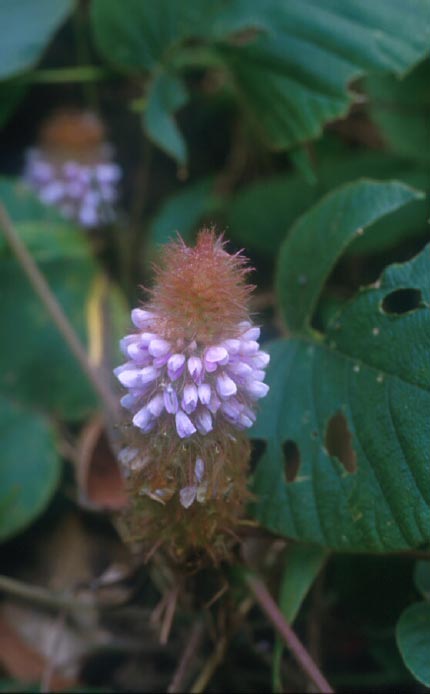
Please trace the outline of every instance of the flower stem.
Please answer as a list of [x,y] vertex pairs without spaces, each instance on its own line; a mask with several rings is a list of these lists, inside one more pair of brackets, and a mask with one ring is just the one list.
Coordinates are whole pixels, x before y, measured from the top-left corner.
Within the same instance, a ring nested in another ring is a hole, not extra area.
[[0,202],[0,226],[17,260],[34,290],[39,297],[68,346],[111,417],[118,418],[118,405],[115,397],[98,371],[94,369],[80,340],[42,274],[18,234],[4,206]]
[[333,690],[306,649],[300,641],[293,630],[287,622],[263,582],[259,579],[252,575],[247,575],[246,581],[261,608],[285,642],[302,669],[322,694],[333,694]]

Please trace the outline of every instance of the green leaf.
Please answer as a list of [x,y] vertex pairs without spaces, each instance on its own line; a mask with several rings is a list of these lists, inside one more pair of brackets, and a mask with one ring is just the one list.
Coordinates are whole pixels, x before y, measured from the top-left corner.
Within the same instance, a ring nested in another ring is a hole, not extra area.
[[[291,0],[287,3],[269,0],[256,4],[255,16],[262,20],[267,30],[245,45],[229,43],[218,48],[231,72],[238,96],[246,112],[263,139],[275,149],[284,149],[319,135],[325,123],[346,114],[354,97],[347,89],[350,82],[367,73],[387,71],[402,74],[427,54],[430,36],[430,5],[429,1],[411,0],[406,11],[403,0],[363,0],[359,3],[348,0]],[[249,2],[241,4],[243,8],[249,8]]]
[[188,96],[183,83],[180,79],[163,72],[157,74],[149,89],[146,107],[143,114],[143,123],[146,134],[150,139],[169,155],[173,157],[182,166],[186,165],[187,154],[185,141],[173,117],[174,113],[186,103]]
[[0,25],[2,29],[2,40],[0,46],[0,79],[4,79],[30,68],[36,63],[55,33],[71,11],[72,7],[72,0],[37,0],[37,12],[36,10],[34,0],[3,0],[0,4]]
[[371,115],[381,130],[381,135],[393,152],[419,162],[430,163],[430,96],[428,86],[430,78],[430,60],[428,58],[402,80],[390,75],[375,75],[367,79],[365,85],[367,90],[371,97],[370,108]]
[[402,614],[397,625],[396,632],[397,643],[406,666],[411,671],[415,678],[427,686],[430,686],[430,660],[429,656],[430,644],[430,604],[421,602],[414,604],[407,608]]
[[[11,254],[0,229],[0,294],[2,298],[2,339],[0,343],[0,389],[6,395],[24,404],[48,410],[65,419],[79,419],[96,409],[97,402],[91,387],[40,300],[34,293],[27,279]],[[88,344],[93,333],[99,342],[99,325],[93,326],[94,286],[102,276],[92,256],[89,244],[80,230],[58,219],[52,212],[48,211],[18,184],[4,180],[0,185],[1,198],[13,220],[17,231],[36,261],[58,301],[84,344]],[[126,302],[118,300],[118,291],[112,290],[109,300],[113,311],[112,319],[116,326],[120,325],[119,306]],[[116,344],[117,330],[110,343]]]
[[[271,259],[277,258],[281,244],[295,221],[325,194],[343,184],[364,177],[383,180],[396,179],[415,187],[426,189],[429,185],[428,167],[415,166],[401,158],[390,156],[383,152],[355,152],[343,147],[339,152],[326,151],[331,142],[322,141],[316,148],[317,165],[315,171],[317,182],[312,185],[303,180],[303,175],[294,173],[267,177],[245,187],[237,193],[229,203],[227,209],[227,224],[230,236],[248,248],[253,249]],[[377,221],[372,227],[372,231],[356,238],[347,250],[348,254],[379,253],[395,246],[401,241],[427,234],[430,211],[430,199],[426,198],[414,201],[406,207]]]
[[414,575],[414,582],[417,589],[422,595],[426,600],[430,601],[430,561],[417,561],[415,566]]
[[[288,548],[286,555],[286,564],[282,578],[279,599],[279,606],[288,623],[293,623],[307,594],[327,557],[327,552],[321,547],[297,544]],[[276,639],[273,660],[273,673],[274,691],[279,692],[283,691],[281,680],[281,664],[283,649],[283,644],[278,635]]]
[[355,238],[362,235],[373,222],[411,201],[422,198],[423,194],[399,182],[383,183],[372,181],[361,181],[357,183],[349,184],[327,196],[297,221],[280,250],[277,283],[278,294],[285,319],[290,329],[297,331],[303,330],[309,327],[312,315],[324,284],[336,262]]
[[45,508],[57,486],[60,470],[60,462],[55,449],[55,439],[49,422],[41,415],[13,404],[6,399],[0,396],[0,438],[2,442],[0,460],[0,542],[8,539],[29,525]]
[[[258,500],[253,511],[260,522],[275,532],[339,550],[391,551],[415,547],[430,541],[430,479],[428,472],[430,385],[430,246],[409,262],[388,267],[377,283],[360,291],[332,320],[325,335],[314,334],[275,342],[268,347],[272,357],[267,380],[271,388],[251,435],[267,441],[267,449],[256,470],[254,490]],[[322,257],[322,239],[314,247],[314,257]],[[296,264],[300,267],[303,256],[298,254]]]
[[187,186],[167,199],[153,218],[150,229],[151,240],[156,244],[165,244],[177,231],[187,243],[191,240],[192,233],[201,220],[203,216],[215,207],[217,203],[213,189],[214,177],[210,176]]

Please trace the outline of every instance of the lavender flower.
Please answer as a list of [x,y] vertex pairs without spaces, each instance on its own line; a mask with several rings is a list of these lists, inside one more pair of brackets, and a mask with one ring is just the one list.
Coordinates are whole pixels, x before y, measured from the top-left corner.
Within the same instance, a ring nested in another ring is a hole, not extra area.
[[140,332],[126,336],[120,345],[127,362],[116,368],[114,372],[121,384],[130,390],[121,403],[134,414],[133,424],[144,433],[148,433],[161,423],[171,422],[171,427],[181,439],[200,434],[204,436],[222,419],[240,431],[252,426],[255,420],[255,405],[257,400],[265,396],[270,388],[263,382],[265,375],[264,369],[269,362],[269,355],[260,349],[257,340],[261,331],[246,320],[236,325],[236,336],[213,345],[200,345],[194,340],[187,342],[180,338],[175,341],[167,340],[156,332],[160,320],[158,316],[140,309],[133,309],[132,320]]
[[43,128],[41,145],[27,151],[23,179],[44,204],[56,207],[63,216],[89,229],[113,222],[115,218],[115,207],[118,197],[118,183],[121,177],[120,167],[112,161],[112,147],[103,140],[103,127],[94,114],[67,112],[54,115]]
[[139,489],[138,494],[147,496],[163,505],[175,496],[183,509],[197,508],[194,503],[217,503],[228,518],[234,517],[247,495],[245,470],[249,457],[249,443],[242,432],[255,424],[257,402],[270,390],[263,380],[270,356],[259,347],[260,329],[250,322],[246,304],[247,297],[252,288],[244,282],[245,260],[240,254],[230,255],[224,250],[224,243],[209,229],[199,234],[195,248],[189,248],[180,241],[165,246],[162,268],[157,268],[157,280],[146,308],[134,308],[131,317],[137,331],[122,338],[120,347],[127,361],[113,371],[127,392],[120,401],[128,411],[136,432],[132,449],[140,444],[137,430],[146,437],[144,447],[151,460],[144,468],[142,479],[131,470],[130,464],[123,462],[127,479],[131,475]]

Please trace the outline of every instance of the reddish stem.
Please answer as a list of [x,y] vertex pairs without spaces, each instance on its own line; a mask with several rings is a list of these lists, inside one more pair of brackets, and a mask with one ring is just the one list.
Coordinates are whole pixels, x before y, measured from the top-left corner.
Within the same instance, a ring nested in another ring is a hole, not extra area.
[[287,622],[263,582],[254,576],[248,575],[246,580],[255,597],[261,608],[285,642],[295,658],[303,670],[322,694],[333,694],[333,690],[306,649],[300,641],[293,630]]

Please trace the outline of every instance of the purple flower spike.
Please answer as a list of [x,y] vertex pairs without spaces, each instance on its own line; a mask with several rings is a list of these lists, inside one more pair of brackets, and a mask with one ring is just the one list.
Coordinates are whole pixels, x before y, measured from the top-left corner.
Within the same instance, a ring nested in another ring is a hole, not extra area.
[[190,436],[196,432],[196,429],[189,417],[182,410],[178,410],[175,417],[177,434],[181,438],[186,438]]

